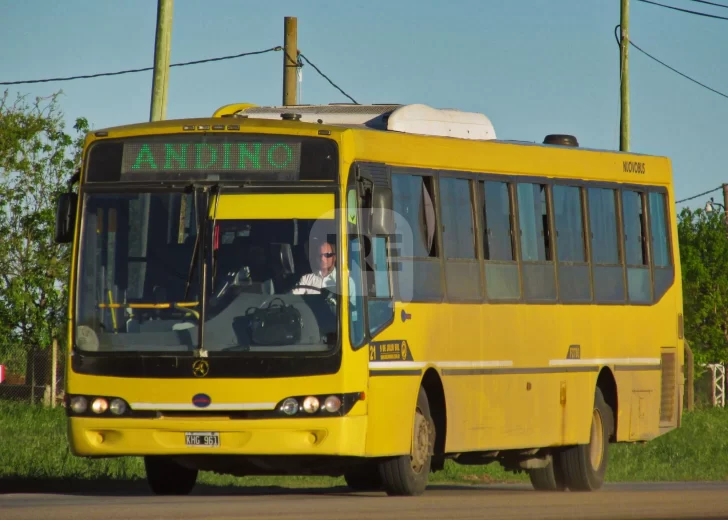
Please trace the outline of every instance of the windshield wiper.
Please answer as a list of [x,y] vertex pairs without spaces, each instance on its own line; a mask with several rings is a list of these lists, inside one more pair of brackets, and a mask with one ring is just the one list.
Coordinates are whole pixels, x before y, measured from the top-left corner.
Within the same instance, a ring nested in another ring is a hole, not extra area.
[[[209,198],[212,190],[217,195],[213,217],[213,238],[220,192],[221,188],[218,183],[211,188],[191,185],[192,192],[194,197],[194,206],[196,225],[196,237],[189,268],[185,289],[184,300],[186,300],[192,280],[195,267],[197,266],[200,288],[199,294],[200,306],[198,318],[198,347],[195,352],[196,357],[207,357],[207,352],[204,348],[204,325],[207,309],[207,253],[208,249],[207,236],[207,220],[209,212]],[[217,252],[213,248],[212,261],[213,275],[212,286],[214,289],[214,282]],[[202,201],[197,201],[200,194],[205,196]]]
[[215,193],[215,206],[213,211],[212,226],[213,238],[211,266],[212,275],[211,276],[211,290],[214,291],[216,282],[217,268],[217,260],[220,237],[220,235],[216,227],[217,212],[222,189],[219,183],[213,186]]
[[186,301],[191,283],[195,266],[197,262],[197,255],[200,239],[200,213],[198,209],[197,196],[198,188],[194,186],[191,186],[193,195],[193,200],[195,217],[196,235],[188,271],[188,275],[185,287],[183,300]]

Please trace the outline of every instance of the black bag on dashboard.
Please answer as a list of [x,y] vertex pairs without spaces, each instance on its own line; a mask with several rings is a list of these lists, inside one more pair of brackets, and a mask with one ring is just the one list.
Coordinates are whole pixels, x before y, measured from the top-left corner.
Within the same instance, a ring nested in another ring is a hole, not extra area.
[[245,314],[249,319],[249,331],[252,344],[266,346],[295,344],[299,342],[301,338],[302,321],[300,313],[294,306],[285,304],[280,298],[274,298],[264,307],[249,309]]

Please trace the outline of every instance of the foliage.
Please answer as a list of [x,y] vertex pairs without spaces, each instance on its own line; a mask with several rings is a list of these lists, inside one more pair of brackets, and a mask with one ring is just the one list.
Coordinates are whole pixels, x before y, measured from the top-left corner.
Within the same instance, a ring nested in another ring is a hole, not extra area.
[[54,243],[55,203],[57,196],[66,189],[80,155],[81,143],[88,126],[86,119],[78,119],[74,127],[77,133],[75,139],[65,132],[61,113],[58,107],[59,92],[47,98],[37,98],[31,103],[21,95],[11,102],[7,91],[0,98],[0,238],[0,362],[9,365],[10,371],[21,372],[25,364],[26,353],[34,348],[47,348],[54,337],[59,338],[63,333],[69,260],[68,246]]
[[690,339],[697,364],[728,362],[728,227],[723,213],[719,211],[708,213],[700,209],[693,211],[685,207],[679,215],[678,230],[682,270],[685,324],[685,337]]

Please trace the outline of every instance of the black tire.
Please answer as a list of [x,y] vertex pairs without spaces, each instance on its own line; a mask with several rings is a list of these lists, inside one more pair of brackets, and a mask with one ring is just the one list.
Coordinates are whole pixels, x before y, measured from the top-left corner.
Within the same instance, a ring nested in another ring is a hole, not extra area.
[[614,419],[613,411],[604,399],[601,390],[596,388],[590,434],[590,440],[588,444],[569,447],[562,451],[561,462],[564,473],[565,484],[571,491],[593,491],[602,487],[607,466],[609,449],[609,440],[613,431]]
[[177,463],[169,457],[161,456],[145,456],[144,460],[148,484],[154,494],[161,495],[186,495],[190,493],[195,485],[199,470],[187,468]]
[[426,490],[434,450],[435,432],[435,426],[431,416],[427,396],[423,388],[420,388],[417,401],[410,454],[385,460],[379,464],[379,472],[384,490],[391,496],[419,496]]
[[564,474],[561,464],[560,453],[555,453],[551,455],[551,460],[547,466],[543,468],[532,469],[528,470],[530,480],[535,490],[542,491],[565,491],[566,489]]
[[345,473],[344,478],[349,488],[356,491],[371,491],[381,489],[382,483],[377,464],[364,464],[355,467]]

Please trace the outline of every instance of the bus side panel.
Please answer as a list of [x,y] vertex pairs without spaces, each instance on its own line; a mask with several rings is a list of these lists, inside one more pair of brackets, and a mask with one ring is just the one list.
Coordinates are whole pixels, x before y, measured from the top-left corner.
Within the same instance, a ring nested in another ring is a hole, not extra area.
[[368,429],[366,439],[366,455],[372,457],[410,454],[411,449],[412,433],[417,397],[420,385],[420,376],[414,372],[413,375],[378,375],[370,376],[367,396],[368,404]]

